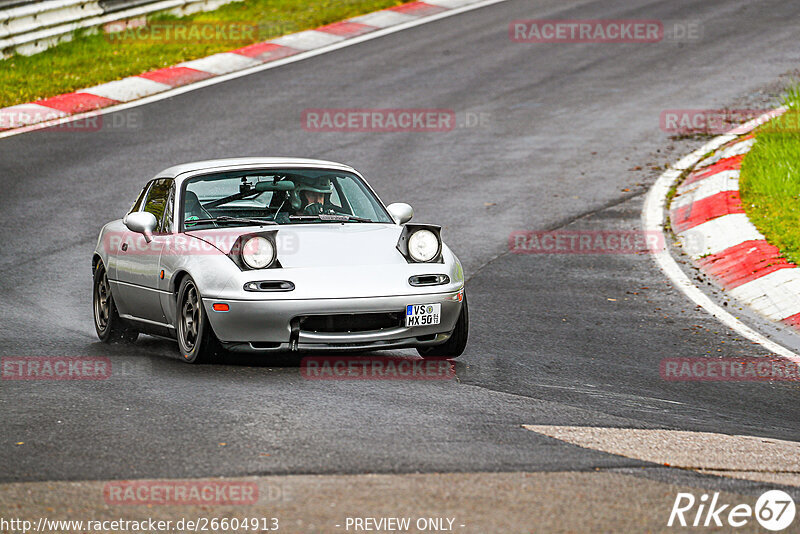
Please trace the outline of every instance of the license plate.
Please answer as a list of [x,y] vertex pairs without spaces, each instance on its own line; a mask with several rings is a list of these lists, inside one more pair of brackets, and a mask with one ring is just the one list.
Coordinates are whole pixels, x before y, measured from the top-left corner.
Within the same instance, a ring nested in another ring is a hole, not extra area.
[[408,305],[406,311],[406,327],[415,326],[426,326],[439,324],[441,319],[441,303],[437,304]]

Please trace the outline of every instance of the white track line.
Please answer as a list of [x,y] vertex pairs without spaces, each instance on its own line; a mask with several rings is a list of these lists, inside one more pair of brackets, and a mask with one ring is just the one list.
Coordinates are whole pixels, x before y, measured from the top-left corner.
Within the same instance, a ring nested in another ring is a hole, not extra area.
[[[694,284],[690,280],[667,250],[652,249],[651,253],[655,262],[673,283],[691,300],[703,308],[715,318],[744,337],[761,345],[772,352],[793,362],[800,363],[800,356],[781,345],[772,341],[749,327],[714,302]],[[730,135],[724,135],[716,138],[683,158],[672,168],[663,173],[648,192],[642,212],[642,220],[645,231],[662,232],[665,220],[665,201],[670,188],[683,171],[695,164],[705,155],[735,138]],[[756,126],[763,116],[750,122]],[[742,126],[736,130],[742,133]]]
[[90,112],[44,122],[0,133],[0,139],[79,120],[89,117],[108,114],[148,104],[159,101],[202,88],[214,85],[259,72],[276,68],[351,46],[387,35],[488,6],[504,2],[509,0],[483,0],[478,2],[436,14],[413,20],[355,37],[320,48],[304,52],[288,57],[242,70],[179,87],[138,100],[113,106]]

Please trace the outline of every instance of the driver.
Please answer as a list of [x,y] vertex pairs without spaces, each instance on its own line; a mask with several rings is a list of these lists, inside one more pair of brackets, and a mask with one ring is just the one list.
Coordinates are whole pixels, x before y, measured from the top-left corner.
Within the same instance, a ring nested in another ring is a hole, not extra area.
[[335,213],[336,206],[330,203],[330,196],[333,192],[333,187],[330,178],[324,177],[320,178],[302,177],[294,178],[295,187],[295,191],[298,195],[301,202],[299,209],[302,214],[307,215],[316,215],[324,213]]

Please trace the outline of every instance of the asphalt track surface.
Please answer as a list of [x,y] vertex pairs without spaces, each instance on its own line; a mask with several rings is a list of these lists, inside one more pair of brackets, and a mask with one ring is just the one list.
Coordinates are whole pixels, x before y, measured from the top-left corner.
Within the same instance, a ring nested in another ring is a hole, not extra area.
[[[766,350],[736,336],[680,294],[646,255],[509,255],[508,236],[513,230],[637,229],[644,194],[664,166],[702,142],[672,139],[658,127],[662,109],[766,106],[800,58],[796,29],[800,3],[776,1],[536,1],[505,2],[124,112],[136,114],[138,127],[95,132],[40,131],[0,140],[0,301],[0,356],[109,356],[117,370],[108,381],[3,381],[0,390],[0,482],[304,474],[582,471],[637,468],[637,476],[682,480],[693,475],[570,445],[521,428],[523,424],[663,428],[761,436],[791,440],[800,439],[800,387],[791,383],[678,383],[661,380],[658,363],[669,357],[762,356]],[[468,351],[458,360],[457,381],[311,381],[301,378],[296,360],[233,356],[228,365],[188,366],[174,358],[175,344],[144,336],[133,347],[100,345],[92,327],[90,256],[101,224],[123,215],[146,180],[173,163],[239,155],[283,155],[344,161],[363,171],[385,202],[404,201],[415,206],[415,221],[442,223],[444,238],[466,266],[472,323]],[[510,20],[533,19],[654,19],[699,22],[704,32],[697,42],[646,44],[516,44],[508,39]],[[447,108],[457,112],[461,126],[445,133],[313,133],[301,128],[301,112],[308,108]],[[698,475],[695,485],[757,493],[754,483]],[[483,117],[483,125],[465,127],[465,114]]]

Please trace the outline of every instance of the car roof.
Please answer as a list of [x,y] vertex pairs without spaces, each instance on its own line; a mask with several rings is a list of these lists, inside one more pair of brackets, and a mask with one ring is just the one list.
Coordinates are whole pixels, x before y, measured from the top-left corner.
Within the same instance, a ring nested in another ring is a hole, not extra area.
[[230,158],[200,161],[176,165],[166,169],[158,174],[156,178],[173,178],[180,181],[200,172],[212,170],[224,171],[259,168],[295,167],[321,168],[353,172],[360,175],[356,170],[349,166],[340,163],[322,160],[299,158],[271,157],[247,157],[245,158]]

